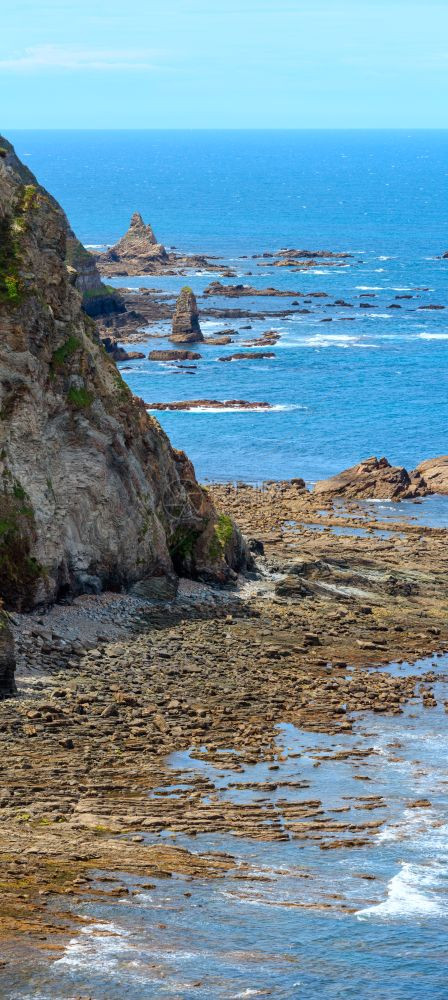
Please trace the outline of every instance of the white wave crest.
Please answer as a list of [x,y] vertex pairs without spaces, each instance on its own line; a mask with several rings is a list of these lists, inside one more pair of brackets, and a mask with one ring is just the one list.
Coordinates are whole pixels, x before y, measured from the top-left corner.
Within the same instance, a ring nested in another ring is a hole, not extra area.
[[436,333],[432,334],[428,333],[422,333],[418,335],[418,339],[429,340],[448,340],[448,333]]
[[446,912],[446,906],[430,891],[437,888],[437,881],[436,872],[431,870],[425,870],[422,866],[403,863],[400,871],[389,881],[387,897],[383,902],[356,912],[356,916],[361,919],[371,918],[390,919],[440,916]]

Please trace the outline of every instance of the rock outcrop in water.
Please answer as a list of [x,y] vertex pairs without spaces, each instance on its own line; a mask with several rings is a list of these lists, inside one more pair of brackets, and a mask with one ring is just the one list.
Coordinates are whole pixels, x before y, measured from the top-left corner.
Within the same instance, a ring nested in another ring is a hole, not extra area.
[[98,257],[101,267],[110,273],[125,274],[139,274],[152,273],[155,264],[167,260],[167,254],[164,246],[158,243],[150,225],[145,224],[140,213],[135,212],[132,217],[128,231],[117,243]]
[[448,494],[448,455],[446,455],[423,461],[416,467],[415,472],[423,477],[431,492],[442,494]]
[[7,614],[2,609],[2,603],[0,599],[0,699],[13,695],[16,689],[14,681],[15,665],[15,656],[14,641]]
[[386,458],[379,459],[374,456],[352,467],[329,479],[317,482],[314,489],[315,493],[357,499],[380,499],[393,500],[412,499],[423,496],[433,492],[417,470],[410,473],[403,467],[392,467]]
[[176,343],[189,343],[205,341],[200,327],[198,310],[196,298],[191,288],[184,286],[178,297],[172,324],[172,333],[170,339]]
[[0,324],[2,335],[0,366],[0,594],[7,607],[29,608],[67,594],[128,586],[143,578],[171,574],[173,568],[188,575],[225,582],[243,559],[243,544],[230,519],[219,519],[206,492],[198,485],[191,464],[183,453],[174,450],[156,420],[148,415],[143,402],[134,397],[100,343],[93,321],[83,311],[72,268],[66,266],[67,241],[72,239],[64,212],[17,158],[9,142],[0,139]]

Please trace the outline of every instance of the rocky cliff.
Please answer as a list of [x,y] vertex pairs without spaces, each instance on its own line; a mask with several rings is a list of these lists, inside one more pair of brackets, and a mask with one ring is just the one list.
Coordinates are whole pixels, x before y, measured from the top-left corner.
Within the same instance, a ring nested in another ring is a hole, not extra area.
[[29,608],[69,593],[128,586],[139,580],[171,573],[173,569],[204,579],[226,581],[243,559],[242,542],[230,519],[218,517],[206,492],[197,484],[192,466],[184,454],[174,450],[158,422],[147,414],[144,403],[133,396],[99,342],[94,322],[83,312],[72,265],[66,266],[67,244],[73,239],[63,211],[17,158],[9,142],[0,138],[0,593],[7,607]]
[[2,604],[0,600],[0,699],[7,697],[14,694],[16,690],[14,681],[15,663],[15,656],[14,641],[7,614],[2,609]]
[[124,303],[119,294],[114,288],[103,283],[93,256],[82,244],[70,229],[67,235],[66,252],[66,259],[69,271],[72,275],[74,285],[81,294],[83,310],[93,318],[113,315],[119,313],[124,313],[126,309]]

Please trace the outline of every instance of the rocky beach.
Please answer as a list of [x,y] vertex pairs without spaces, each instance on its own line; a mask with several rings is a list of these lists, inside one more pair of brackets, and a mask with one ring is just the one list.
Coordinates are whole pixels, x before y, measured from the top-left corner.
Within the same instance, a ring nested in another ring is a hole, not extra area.
[[[362,315],[399,315],[413,329],[425,316],[425,336],[440,337],[444,303],[431,285],[364,288],[365,254],[351,250],[277,249],[235,256],[167,250],[137,209],[126,234],[91,255],[73,233],[64,211],[17,156],[6,138],[0,147],[1,494],[0,529],[0,810],[2,989],[7,1000],[114,1000],[159,997],[316,996],[323,988],[337,992],[362,952],[370,967],[391,933],[397,1000],[409,995],[396,963],[411,936],[419,960],[430,950],[432,920],[445,933],[446,771],[443,752],[448,706],[448,457],[418,446],[343,462],[344,447],[324,464],[314,441],[301,468],[297,423],[276,431],[274,421],[302,413],[295,382],[311,373],[313,361],[285,368],[290,324],[305,324],[319,356],[327,348],[320,323],[363,323]],[[277,452],[297,454],[288,477],[265,475]],[[199,477],[178,441],[189,434],[205,461]],[[365,990],[367,1000],[387,995],[387,973],[380,972]],[[433,972],[433,996],[443,998],[443,978]],[[266,283],[266,268],[278,268],[278,288]],[[239,476],[240,451],[249,475]]]

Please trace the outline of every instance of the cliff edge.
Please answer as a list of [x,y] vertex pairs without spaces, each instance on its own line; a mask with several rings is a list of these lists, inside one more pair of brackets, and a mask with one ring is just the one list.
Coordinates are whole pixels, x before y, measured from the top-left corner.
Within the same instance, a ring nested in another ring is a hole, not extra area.
[[224,583],[244,561],[243,542],[230,519],[218,516],[206,492],[197,483],[192,466],[184,454],[173,449],[156,419],[148,415],[143,402],[134,397],[100,344],[93,320],[82,311],[74,264],[67,265],[67,247],[73,237],[62,209],[18,159],[9,142],[0,137],[0,594],[6,607],[26,609],[74,593],[126,587],[144,579],[176,572]]

